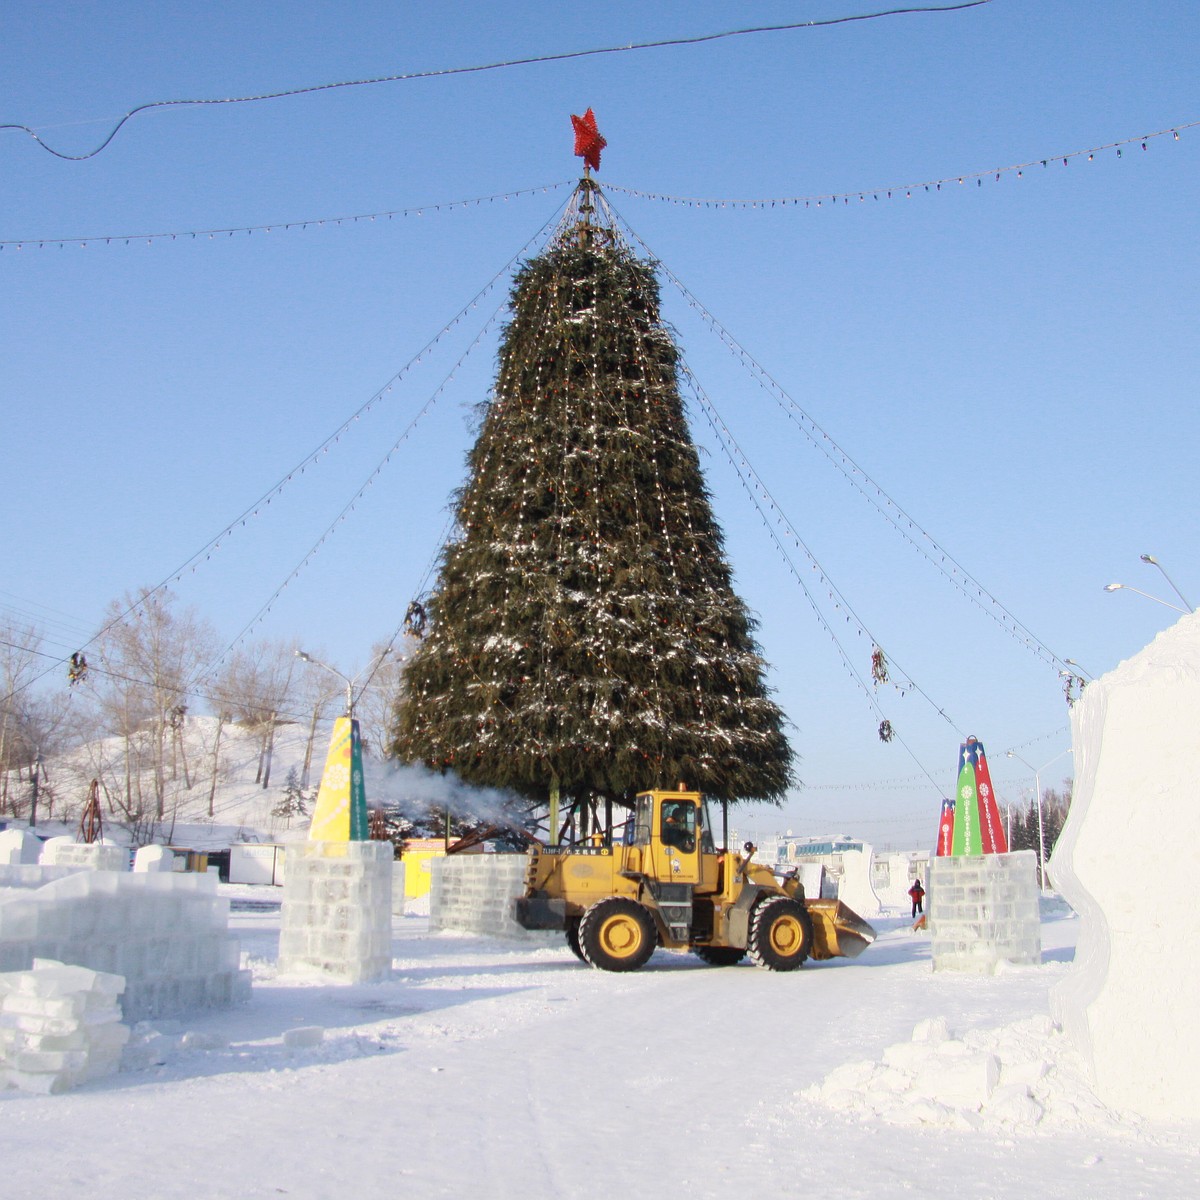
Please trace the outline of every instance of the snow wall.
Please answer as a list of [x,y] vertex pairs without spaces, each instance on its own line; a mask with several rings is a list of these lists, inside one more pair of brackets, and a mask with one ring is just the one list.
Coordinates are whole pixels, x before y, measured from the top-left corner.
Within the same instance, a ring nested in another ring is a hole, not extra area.
[[868,919],[880,917],[882,909],[880,900],[873,887],[871,879],[873,848],[865,844],[862,851],[847,850],[841,853],[842,871],[838,887],[838,898],[861,917]]
[[1200,1113],[1200,1026],[1194,1016],[1195,997],[1200,993],[1200,962],[1195,953],[1195,891],[1200,825],[1200,615],[1191,614],[1158,636],[1146,649],[1087,686],[1072,712],[1075,776],[1072,809],[1048,869],[1051,882],[1082,918],[1073,972],[1051,992],[1052,1013],[1090,1065],[1096,1092],[1109,1105],[1149,1117],[1194,1121]]

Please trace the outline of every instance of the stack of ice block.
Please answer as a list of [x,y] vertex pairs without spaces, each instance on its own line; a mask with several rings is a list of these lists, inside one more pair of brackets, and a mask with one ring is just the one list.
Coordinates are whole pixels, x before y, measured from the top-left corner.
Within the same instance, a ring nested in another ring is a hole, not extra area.
[[320,972],[345,982],[367,982],[387,978],[391,968],[392,870],[394,851],[390,841],[311,842],[288,845],[281,917],[279,972]]
[[104,843],[77,843],[67,837],[50,838],[45,844],[40,860],[45,865],[79,867],[93,870],[116,871],[127,871],[130,864],[128,849],[123,846]]
[[1035,855],[1032,850],[1012,853],[932,858],[929,868],[928,924],[933,968],[991,974],[1001,962],[1035,965],[1041,962],[1040,919]]
[[527,931],[517,924],[515,913],[515,898],[523,894],[529,859],[526,854],[485,854],[462,853],[431,860],[430,931],[451,930],[549,944],[561,944],[563,933],[552,931]]
[[36,959],[31,970],[0,974],[0,1083],[31,1092],[49,1095],[116,1072],[130,1030],[122,1023],[118,998],[126,983],[122,977],[44,959]]
[[27,970],[35,958],[49,958],[126,977],[122,1006],[127,1022],[172,1015],[199,1008],[224,1006],[249,997],[249,973],[241,970],[238,940],[228,931],[229,901],[216,896],[216,880],[202,873],[126,873],[87,871],[68,874],[41,887],[0,894],[0,971]]

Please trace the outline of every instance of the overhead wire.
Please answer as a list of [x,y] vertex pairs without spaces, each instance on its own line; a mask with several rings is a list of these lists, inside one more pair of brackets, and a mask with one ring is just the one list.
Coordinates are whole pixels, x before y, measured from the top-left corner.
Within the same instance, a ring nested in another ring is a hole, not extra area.
[[[702,410],[745,491],[757,509],[770,538],[804,594],[822,627],[831,638],[846,669],[865,696],[883,725],[887,723],[885,713],[848,654],[771,524],[756,492],[760,491],[794,539],[833,589],[837,590],[772,498],[709,398],[681,358],[681,364],[691,380]],[[936,780],[905,738],[892,726],[891,739],[898,741],[931,783],[938,788]],[[930,703],[941,717],[955,729],[953,719],[910,679],[908,685]],[[839,592],[839,601],[862,632],[870,633]]]
[[565,180],[475,198],[432,202],[403,208],[346,215],[287,220],[255,225],[241,225],[184,230],[63,237],[34,237],[0,240],[0,250],[76,246],[83,248],[100,245],[126,245],[164,240],[214,240],[218,237],[250,236],[256,233],[273,233],[366,223],[391,221],[396,218],[422,218],[428,214],[477,207],[498,201],[505,202],[530,195],[547,194],[573,184],[574,180]]
[[[138,599],[124,608],[76,649],[85,650],[142,607],[145,602],[188,573],[194,573],[202,562],[210,560],[226,538],[234,535],[263,510],[299,475],[315,464],[337,444],[345,433],[387,395],[481,302],[512,269],[515,263],[544,235],[546,230],[558,217],[558,208],[543,225],[488,281],[410,360],[323,440],[237,516],[156,584],[143,590]],[[52,665],[4,698],[5,704],[20,691],[36,683],[52,670]],[[61,657],[56,665],[63,666],[68,659]]]
[[[203,679],[214,671],[219,664],[267,614],[284,589],[297,577],[346,518],[423,419],[431,412],[466,360],[479,345],[500,316],[506,304],[506,297],[484,322],[474,338],[416,414],[406,425],[398,437],[335,517],[282,582],[277,585],[268,599],[216,659],[200,672],[199,678]],[[505,272],[521,257],[530,246],[537,243],[557,220],[557,211],[543,225],[539,230],[506,265]],[[493,277],[490,288],[498,277]]]
[[[1067,664],[1016,617],[843,449],[836,441],[754,358],[665,264],[656,258],[662,271],[689,304],[778,405],[805,437],[892,527],[971,602],[1039,658],[1058,669]],[[654,257],[644,242],[638,237],[639,244]]]
[[910,6],[859,14],[774,25],[761,25],[715,33],[663,39],[583,50],[522,57],[469,66],[433,69],[337,82],[330,82],[237,97],[159,100],[140,104],[123,115],[99,145],[86,153],[74,155],[56,149],[44,141],[34,128],[22,123],[0,123],[0,131],[26,132],[44,151],[66,161],[86,161],[106,149],[126,123],[138,114],[160,108],[256,103],[339,89],[479,73],[637,51],[695,45],[738,37],[833,26],[905,15],[949,13],[986,5],[992,0],[965,0],[957,4],[934,6]]

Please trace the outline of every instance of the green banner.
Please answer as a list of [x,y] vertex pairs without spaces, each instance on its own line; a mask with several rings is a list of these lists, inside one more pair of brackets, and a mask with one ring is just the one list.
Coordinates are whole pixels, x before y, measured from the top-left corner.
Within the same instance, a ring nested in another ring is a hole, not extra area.
[[955,800],[952,856],[979,855],[983,852],[978,811],[978,803],[974,763],[964,760],[959,773]]

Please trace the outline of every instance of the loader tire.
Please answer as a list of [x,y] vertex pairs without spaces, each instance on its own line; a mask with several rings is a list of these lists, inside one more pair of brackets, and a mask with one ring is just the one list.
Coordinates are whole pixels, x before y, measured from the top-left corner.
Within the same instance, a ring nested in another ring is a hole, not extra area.
[[751,960],[757,965],[773,971],[789,971],[797,969],[808,957],[813,944],[813,933],[811,919],[803,904],[786,896],[772,896],[762,901],[752,915],[748,939],[748,950]]
[[582,951],[579,940],[579,933],[580,919],[568,919],[566,929],[566,940],[569,947],[575,956],[586,965],[587,961]]
[[613,897],[596,902],[584,914],[579,923],[578,938],[582,957],[593,966],[607,971],[622,972],[636,970],[644,965],[655,949],[657,938],[652,918],[643,906],[631,900]]
[[711,966],[732,966],[741,961],[746,955],[746,950],[734,947],[714,946],[695,946],[692,951],[703,961]]

